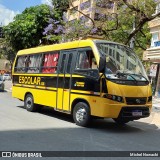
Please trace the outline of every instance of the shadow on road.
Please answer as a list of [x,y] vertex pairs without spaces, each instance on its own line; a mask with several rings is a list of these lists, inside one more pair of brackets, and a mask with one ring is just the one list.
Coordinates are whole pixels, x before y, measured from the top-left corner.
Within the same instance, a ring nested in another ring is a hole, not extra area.
[[[16,130],[12,130],[0,131],[0,140],[1,144],[0,146],[0,150],[19,151],[78,151],[108,151],[126,151],[130,150],[135,151],[154,151],[159,150],[159,137],[160,131],[156,130],[154,125],[150,125],[150,130],[144,130],[144,124],[139,122],[138,122],[141,128],[130,126],[126,126],[122,128],[117,127],[114,123],[108,123],[96,122],[93,128],[87,128],[77,127],[73,128],[65,127],[55,127],[48,129],[32,129]],[[97,125],[105,125],[105,129],[102,127],[97,127]]]
[[[17,124],[13,124],[12,129],[11,130],[8,123],[8,129],[0,130],[0,150],[8,151],[88,151],[126,151],[154,151],[159,150],[160,145],[159,140],[159,136],[160,132],[156,125],[141,122],[137,121],[135,122],[131,122],[124,126],[119,126],[110,119],[98,120],[93,120],[92,124],[87,128],[77,126],[73,124],[72,116],[61,113],[55,111],[51,108],[44,108],[34,116],[34,113],[29,115],[30,121],[25,123],[22,116],[23,121],[18,121],[21,125],[16,128]],[[51,124],[49,127],[45,127],[46,122]],[[17,106],[20,109],[25,107],[22,106]],[[53,117],[53,122],[51,118],[45,117],[46,116]],[[55,118],[59,120],[54,122]],[[44,123],[44,119],[48,120]],[[37,116],[40,113],[42,116]],[[41,118],[44,114],[44,118]],[[40,119],[35,119],[36,115],[36,117]],[[31,119],[33,115],[33,120]]]
[[[125,133],[142,132],[146,132],[144,131],[145,129],[152,130],[156,130],[159,128],[156,125],[142,122],[136,121],[132,121],[126,124],[127,125],[122,125],[122,126],[115,123],[111,118],[101,119],[95,119],[93,118],[90,125],[86,128],[88,128],[92,130],[96,129],[97,131],[115,133]],[[55,111],[53,108],[47,107],[42,107],[39,111],[38,113],[41,114],[58,119],[64,121],[72,123],[74,123],[72,116],[67,114]],[[16,106],[23,109],[25,109],[24,106]],[[83,128],[82,126],[81,128]]]

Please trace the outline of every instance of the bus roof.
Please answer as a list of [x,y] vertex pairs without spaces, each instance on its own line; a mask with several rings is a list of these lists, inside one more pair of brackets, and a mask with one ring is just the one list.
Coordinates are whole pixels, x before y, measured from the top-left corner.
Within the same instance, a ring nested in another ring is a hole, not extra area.
[[41,46],[33,48],[25,49],[18,51],[17,55],[21,55],[30,54],[51,51],[56,51],[60,50],[71,49],[83,47],[87,47],[91,46],[94,47],[94,43],[109,43],[123,45],[115,42],[113,42],[104,40],[94,39],[88,39],[86,40],[80,40],[69,42],[62,43],[58,44],[49,45]]

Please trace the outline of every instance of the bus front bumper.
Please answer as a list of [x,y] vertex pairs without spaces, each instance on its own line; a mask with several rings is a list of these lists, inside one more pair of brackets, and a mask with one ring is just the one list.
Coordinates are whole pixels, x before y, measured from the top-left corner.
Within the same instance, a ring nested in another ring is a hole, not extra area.
[[98,115],[95,116],[97,116],[105,118],[121,118],[119,117],[126,119],[134,120],[147,117],[150,115],[152,106],[153,105],[149,104],[141,106],[133,106],[121,105],[117,105],[113,104],[115,105],[107,104],[109,105],[101,105],[99,108],[101,112],[98,112]]

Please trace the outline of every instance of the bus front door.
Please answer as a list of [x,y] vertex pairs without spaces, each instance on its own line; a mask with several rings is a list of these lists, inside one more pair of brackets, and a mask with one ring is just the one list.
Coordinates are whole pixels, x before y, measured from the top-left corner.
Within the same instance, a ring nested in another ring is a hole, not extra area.
[[73,54],[73,50],[72,52],[70,51],[66,51],[64,52],[65,51],[61,52],[61,57],[60,61],[58,78],[57,93],[57,108],[58,110],[69,111],[70,109],[70,94],[71,84],[72,76],[71,72],[72,68]]

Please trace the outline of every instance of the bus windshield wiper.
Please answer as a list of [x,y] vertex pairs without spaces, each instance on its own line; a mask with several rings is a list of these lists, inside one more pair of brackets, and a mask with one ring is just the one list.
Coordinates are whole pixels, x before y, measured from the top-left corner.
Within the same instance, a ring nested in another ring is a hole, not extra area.
[[146,82],[147,81],[148,83],[148,79],[144,76],[141,74],[130,73],[120,72],[120,71],[115,75],[122,76],[130,76],[133,80],[137,82],[138,80],[133,76],[141,77],[139,78],[144,78]]
[[149,80],[144,76],[141,74],[137,74],[133,73],[135,74],[130,74],[133,75],[138,76],[143,78],[147,81]]
[[[121,72],[119,72],[115,75],[120,76],[130,76],[132,78],[134,82],[137,82],[137,79],[133,77],[135,76],[132,76],[133,74]],[[127,77],[126,78],[127,80]]]

